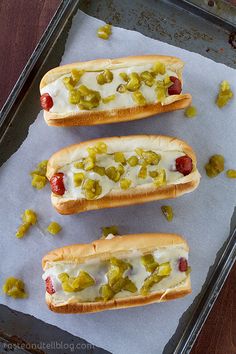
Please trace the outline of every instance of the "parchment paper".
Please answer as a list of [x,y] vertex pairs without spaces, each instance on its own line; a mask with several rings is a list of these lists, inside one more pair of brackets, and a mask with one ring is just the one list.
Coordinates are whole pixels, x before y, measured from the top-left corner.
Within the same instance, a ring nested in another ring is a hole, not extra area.
[[[227,180],[224,173],[212,180],[206,177],[203,166],[211,155],[217,153],[223,154],[226,159],[226,168],[236,168],[236,113],[235,100],[221,111],[214,103],[219,83],[224,79],[229,80],[236,94],[236,71],[199,55],[146,37],[138,33],[114,27],[110,41],[99,40],[96,36],[96,31],[102,22],[78,12],[73,22],[61,64],[82,60],[154,53],[178,56],[186,62],[184,74],[184,92],[191,92],[199,113],[195,119],[189,120],[184,117],[183,111],[173,112],[138,121],[94,127],[70,128],[56,128],[46,126],[41,111],[34,124],[30,127],[28,137],[17,152],[4,165],[0,171],[0,188],[1,192],[0,207],[1,220],[0,225],[0,285],[10,274],[25,280],[30,298],[24,300],[16,300],[0,295],[0,302],[12,308],[35,316],[83,338],[114,353],[160,353],[177,328],[179,319],[188,308],[201,289],[210,266],[213,264],[216,254],[228,236],[230,221],[235,204],[235,180]],[[171,302],[136,308],[85,315],[61,315],[50,312],[44,302],[45,287],[42,280],[41,259],[49,250],[69,244],[90,242],[100,236],[100,227],[113,224],[118,225],[122,233],[163,232],[174,232],[182,234],[188,241],[191,249],[192,283],[193,293],[185,298]],[[154,202],[138,206],[94,211],[72,216],[60,216],[53,209],[50,202],[50,191],[48,186],[40,191],[32,189],[29,173],[39,161],[46,159],[53,153],[64,146],[92,138],[118,135],[141,134],[165,134],[179,137],[187,141],[196,151],[198,158],[198,165],[202,178],[199,188],[194,192],[174,200]],[[26,208],[32,208],[38,213],[39,219],[38,225],[22,240],[15,239],[15,231],[21,221],[20,216]],[[167,223],[160,211],[160,207],[163,203],[173,205],[175,217],[172,223]],[[44,231],[51,220],[61,223],[64,231],[53,237]]]

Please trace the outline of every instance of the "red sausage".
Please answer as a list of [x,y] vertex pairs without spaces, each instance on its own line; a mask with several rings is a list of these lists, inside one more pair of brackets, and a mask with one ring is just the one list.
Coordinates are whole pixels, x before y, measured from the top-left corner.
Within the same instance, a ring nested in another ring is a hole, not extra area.
[[183,272],[187,271],[188,267],[188,263],[186,259],[184,258],[180,258],[179,263],[179,271]]
[[45,110],[48,111],[53,107],[53,102],[52,98],[48,93],[44,93],[40,98],[41,107]]
[[181,82],[177,77],[171,76],[170,75],[170,79],[173,83],[173,85],[171,85],[168,89],[168,94],[171,95],[175,95],[180,94],[182,90],[182,86]]
[[59,195],[63,195],[65,192],[65,188],[63,178],[64,178],[64,174],[62,173],[57,173],[53,175],[50,180],[51,188],[53,193]]
[[176,170],[181,173],[185,176],[191,173],[193,168],[193,165],[192,160],[189,156],[185,155],[186,156],[182,156],[176,159]]
[[46,285],[46,292],[50,294],[51,295],[55,293],[55,291],[53,287],[52,281],[50,277],[47,277],[45,281]]

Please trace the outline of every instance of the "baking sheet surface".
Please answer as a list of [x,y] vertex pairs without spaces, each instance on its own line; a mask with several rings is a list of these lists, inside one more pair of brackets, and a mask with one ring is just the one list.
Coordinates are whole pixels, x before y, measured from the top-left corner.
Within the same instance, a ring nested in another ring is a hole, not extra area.
[[[226,168],[236,168],[236,143],[235,139],[236,125],[236,109],[234,100],[221,111],[214,103],[220,81],[229,80],[236,93],[236,74],[234,70],[198,55],[143,36],[139,33],[114,27],[110,41],[99,40],[96,36],[96,31],[102,22],[92,18],[79,11],[73,22],[61,64],[98,58],[151,54],[161,54],[178,56],[186,62],[184,74],[184,92],[190,92],[193,96],[193,103],[197,106],[199,113],[195,119],[187,120],[182,111],[170,113],[138,121],[93,127],[71,128],[62,128],[46,127],[41,111],[34,124],[30,127],[28,136],[22,146],[0,169],[0,184],[1,192],[0,213],[1,217],[0,230],[0,284],[10,275],[24,279],[30,297],[26,300],[15,300],[1,296],[0,302],[12,308],[32,315],[66,330],[114,353],[160,353],[177,328],[179,319],[201,289],[210,266],[214,261],[216,254],[228,236],[231,216],[235,205],[235,181],[226,179],[224,173],[212,180],[206,178],[203,166],[210,156],[216,153],[223,154],[226,159]],[[67,244],[88,242],[100,237],[100,227],[112,224],[118,225],[121,233],[161,232],[174,232],[182,234],[188,240],[191,250],[190,261],[192,268],[192,281],[193,293],[185,298],[167,303],[150,305],[145,307],[86,315],[60,315],[49,312],[44,302],[44,285],[42,281],[41,257],[50,250]],[[70,216],[60,216],[53,209],[50,203],[50,192],[48,186],[40,191],[34,190],[30,184],[29,172],[35,168],[37,163],[47,158],[60,148],[73,143],[99,137],[130,134],[160,134],[176,136],[185,140],[195,149],[198,157],[198,166],[202,176],[201,184],[196,191],[175,200],[154,202],[138,206],[96,211]],[[15,230],[21,221],[20,216],[26,208],[34,209],[38,214],[38,225],[22,240],[15,239]],[[159,210],[162,204],[173,205],[175,217],[172,223],[168,223]],[[54,237],[46,233],[45,229],[51,220],[61,223],[63,231]]]

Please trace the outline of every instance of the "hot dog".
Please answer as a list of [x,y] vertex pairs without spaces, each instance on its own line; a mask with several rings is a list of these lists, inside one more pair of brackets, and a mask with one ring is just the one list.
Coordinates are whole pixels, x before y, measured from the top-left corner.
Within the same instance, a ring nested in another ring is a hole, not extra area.
[[70,146],[63,149],[54,154],[49,160],[47,168],[47,176],[52,186],[52,204],[60,214],[72,214],[88,210],[121,206],[142,203],[160,199],[173,198],[192,191],[199,185],[200,177],[196,166],[197,162],[194,150],[183,141],[172,137],[152,135],[138,135],[132,136],[97,139]]
[[60,313],[84,313],[137,306],[174,299],[184,296],[191,292],[191,287],[188,260],[188,246],[186,242],[181,236],[173,234],[138,234],[134,235],[118,236],[113,238],[95,241],[89,244],[73,245],[52,251],[43,258],[42,263],[44,273],[43,278],[46,284],[46,302],[51,310]]
[[191,94],[182,94],[182,72],[184,64],[180,59],[174,57],[154,55],[146,55],[113,59],[100,59],[87,62],[79,62],[63,66],[50,70],[42,79],[40,85],[41,105],[44,110],[44,117],[48,125],[59,126],[92,125],[118,122],[144,118],[152,115],[184,108],[191,103]]

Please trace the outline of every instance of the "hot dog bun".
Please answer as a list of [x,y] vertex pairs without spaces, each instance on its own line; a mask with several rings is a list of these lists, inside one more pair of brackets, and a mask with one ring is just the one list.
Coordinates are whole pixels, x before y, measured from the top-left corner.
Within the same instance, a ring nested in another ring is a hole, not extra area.
[[[76,109],[62,112],[61,109],[56,110],[44,111],[44,117],[47,124],[53,126],[75,126],[104,124],[139,119],[164,112],[172,111],[182,109],[188,106],[191,102],[191,96],[189,93],[185,94],[180,93],[175,95],[168,96],[162,103],[148,103],[143,106],[137,105],[135,103],[116,106],[110,106],[88,110],[82,110]],[[105,69],[113,70],[133,67],[135,72],[137,67],[158,62],[165,64],[166,68],[170,72],[174,72],[183,85],[182,73],[184,64],[182,60],[174,57],[155,55],[145,55],[143,56],[135,56],[112,59],[99,59],[86,62],[78,62],[58,67],[51,70],[45,74],[40,83],[40,89],[41,95],[49,92],[55,102],[58,100],[58,90],[65,88],[60,85],[60,89],[50,88],[49,85],[62,77],[70,74],[72,69],[83,70],[86,72],[100,72]],[[113,87],[106,96],[117,93]],[[149,97],[146,97],[147,101]]]
[[136,148],[141,147],[146,150],[154,150],[167,151],[178,150],[189,156],[192,160],[193,166],[192,172],[174,183],[168,184],[162,187],[157,188],[154,184],[141,184],[127,190],[113,189],[107,194],[100,199],[88,200],[84,198],[67,198],[63,196],[59,196],[52,193],[51,199],[53,205],[60,214],[69,214],[78,213],[89,210],[123,206],[127,205],[138,204],[161,199],[175,198],[184,194],[193,191],[198,185],[201,178],[196,166],[197,162],[195,153],[189,145],[183,141],[173,137],[153,135],[134,135],[136,136],[115,137],[99,139],[83,142],[79,144],[69,146],[55,153],[49,160],[47,170],[47,176],[49,180],[56,173],[64,166],[86,156],[87,152],[87,148],[95,145],[100,142],[106,143],[108,147],[108,153],[112,154],[117,151],[125,152],[126,151],[134,151]]
[[[157,251],[156,255],[160,252],[166,252],[166,259],[169,259],[173,273],[171,283],[173,286],[152,291],[146,295],[134,294],[130,293],[122,297],[116,297],[107,301],[90,301],[82,302],[79,300],[80,292],[77,292],[74,297],[72,295],[63,299],[63,294],[58,295],[46,293],[46,301],[50,309],[55,312],[62,313],[84,313],[137,306],[174,299],[184,296],[191,292],[191,285],[189,272],[180,274],[178,267],[178,261],[182,256],[187,260],[189,249],[187,243],[181,236],[174,234],[136,234],[132,235],[118,236],[111,239],[97,240],[89,244],[68,246],[52,251],[43,258],[42,263],[43,270],[46,272],[43,278],[50,277],[55,283],[55,265],[59,265],[63,269],[64,265],[69,263],[74,265],[78,265],[78,271],[80,264],[91,261],[95,268],[97,263],[106,261],[113,257],[120,259],[128,259],[131,263],[135,256],[136,250],[138,255],[149,254]],[[182,276],[180,283],[175,283],[175,277]],[[132,279],[132,272],[129,277]]]

